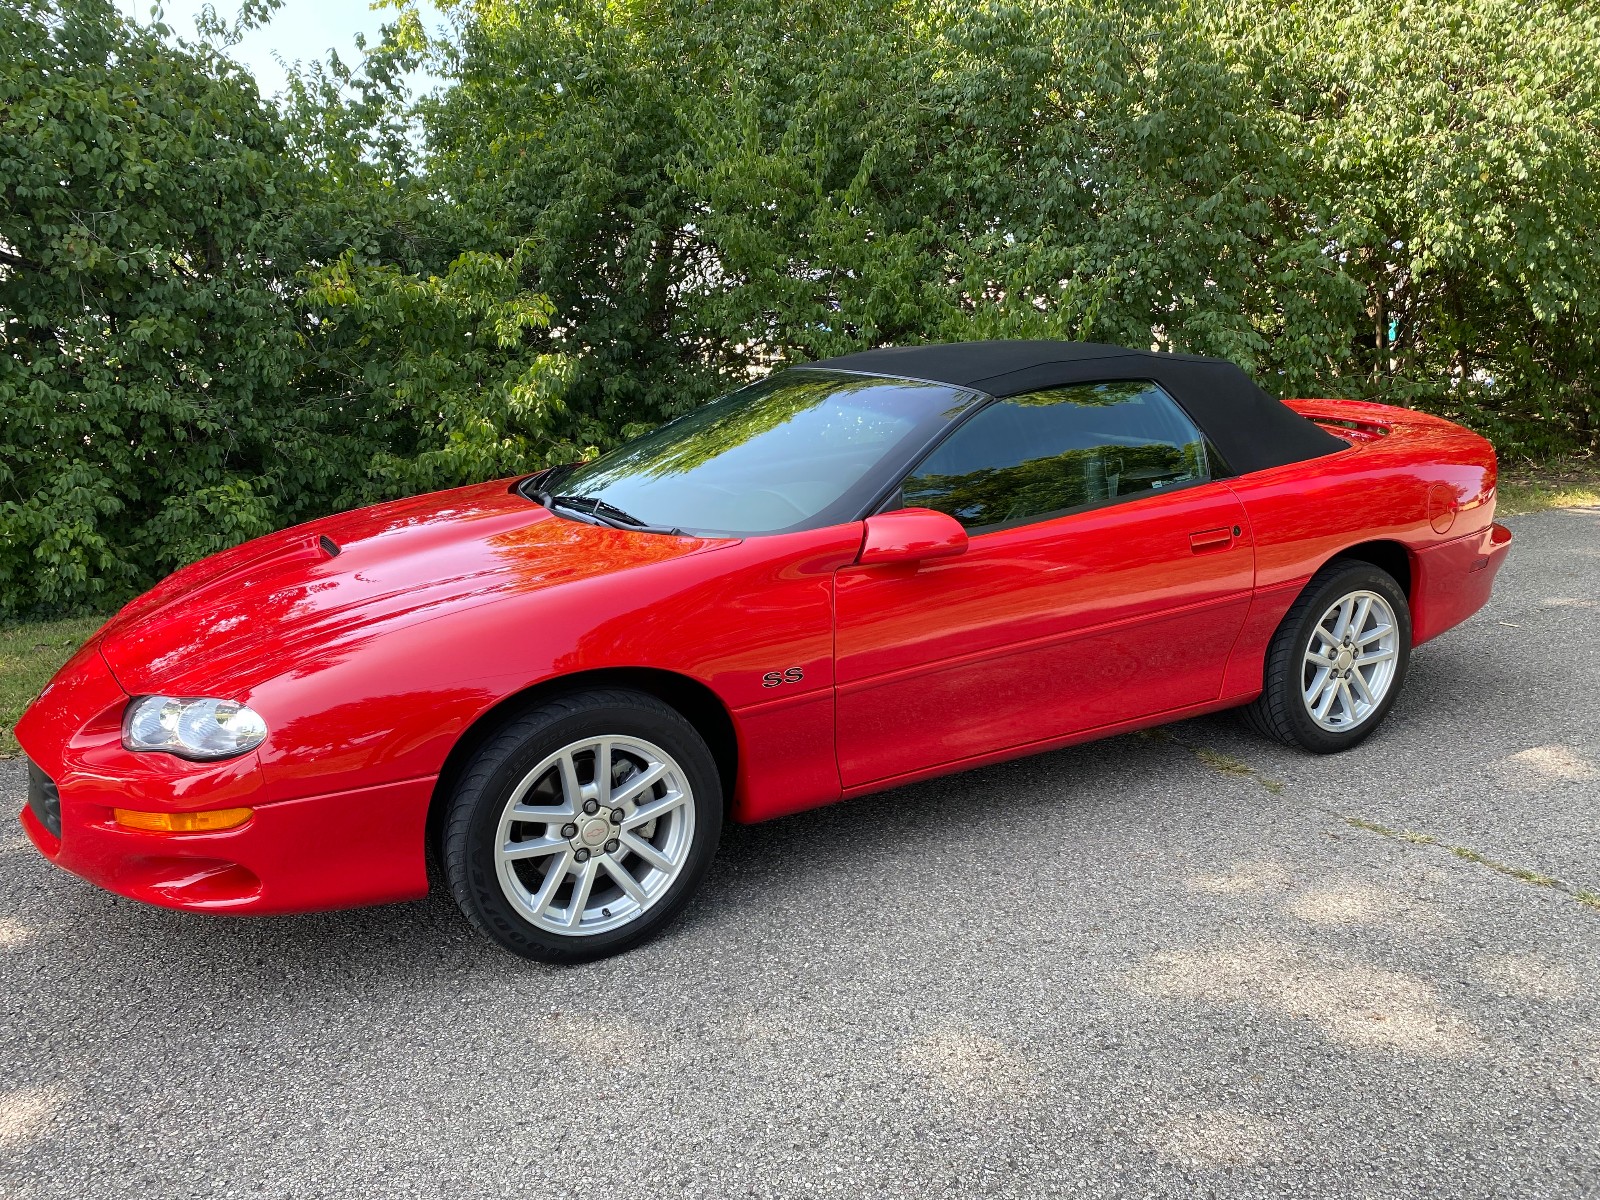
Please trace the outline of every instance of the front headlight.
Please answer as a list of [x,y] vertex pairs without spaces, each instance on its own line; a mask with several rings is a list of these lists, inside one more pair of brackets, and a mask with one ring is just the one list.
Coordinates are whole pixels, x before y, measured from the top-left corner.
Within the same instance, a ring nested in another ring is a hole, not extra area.
[[123,723],[123,746],[132,751],[163,751],[187,758],[206,760],[224,759],[252,750],[266,738],[267,728],[261,716],[248,707],[234,701],[212,698],[177,698],[159,695],[134,698],[126,711]]

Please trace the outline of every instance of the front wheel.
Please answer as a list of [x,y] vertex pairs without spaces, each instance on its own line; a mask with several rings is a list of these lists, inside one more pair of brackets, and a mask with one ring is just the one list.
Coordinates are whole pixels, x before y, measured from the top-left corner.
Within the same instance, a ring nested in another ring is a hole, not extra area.
[[1333,753],[1352,747],[1370,735],[1387,714],[1402,687],[1409,663],[1412,633],[1408,602],[1402,589],[1389,573],[1363,561],[1343,560],[1329,564],[1314,577],[1286,615],[1267,650],[1263,694],[1243,711],[1250,724],[1268,737],[1318,753]]
[[551,700],[511,723],[478,751],[455,791],[443,833],[445,872],[458,905],[476,927],[515,954],[551,962],[578,962],[624,951],[660,930],[687,902],[705,873],[720,837],[723,803],[718,771],[704,740],[680,714],[653,696],[608,688]]

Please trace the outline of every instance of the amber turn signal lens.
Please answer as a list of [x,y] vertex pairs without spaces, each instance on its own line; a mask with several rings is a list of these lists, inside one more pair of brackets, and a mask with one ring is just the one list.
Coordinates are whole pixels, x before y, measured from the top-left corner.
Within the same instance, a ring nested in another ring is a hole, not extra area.
[[253,809],[241,807],[206,811],[173,813],[147,812],[114,808],[114,818],[117,824],[129,828],[152,832],[179,833],[226,830],[241,825],[251,817]]

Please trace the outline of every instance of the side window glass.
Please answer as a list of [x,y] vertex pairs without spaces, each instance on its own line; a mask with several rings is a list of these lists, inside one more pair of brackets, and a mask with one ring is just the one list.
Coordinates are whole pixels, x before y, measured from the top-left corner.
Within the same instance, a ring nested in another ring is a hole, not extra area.
[[903,482],[903,505],[930,508],[952,515],[973,533],[1028,523],[1211,479],[1211,455],[1203,436],[1173,399],[1152,381],[1119,381],[1068,386],[995,401],[974,415],[923,460]]

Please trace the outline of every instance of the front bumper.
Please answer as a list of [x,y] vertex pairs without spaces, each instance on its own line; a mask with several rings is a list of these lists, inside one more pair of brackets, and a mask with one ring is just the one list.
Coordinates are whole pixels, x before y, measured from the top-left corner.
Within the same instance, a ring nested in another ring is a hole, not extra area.
[[[417,778],[335,793],[277,800],[267,791],[254,753],[221,762],[195,763],[158,753],[132,753],[121,747],[121,715],[128,699],[92,641],[68,662],[17,725],[16,735],[29,759],[30,799],[19,818],[30,840],[49,861],[109,891],[162,907],[221,913],[284,914],[415,899],[426,894],[425,826],[435,778]],[[171,812],[248,806],[252,817],[233,829],[199,833],[160,833],[124,828],[112,816],[115,808]]]
[[61,835],[55,837],[30,807],[22,809],[21,823],[30,840],[51,862],[113,893],[162,907],[219,913],[286,914],[417,899],[428,892],[423,853],[424,828],[434,780],[429,778],[260,805],[242,826],[214,833],[164,834],[127,829],[114,823],[111,807],[61,794]]

